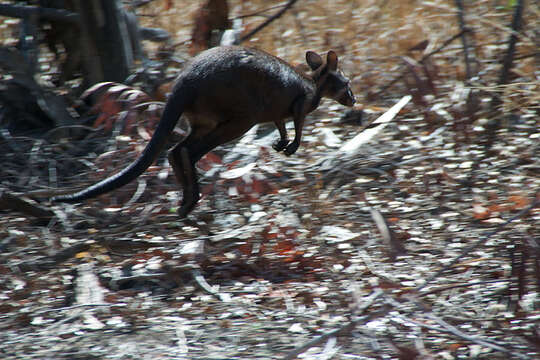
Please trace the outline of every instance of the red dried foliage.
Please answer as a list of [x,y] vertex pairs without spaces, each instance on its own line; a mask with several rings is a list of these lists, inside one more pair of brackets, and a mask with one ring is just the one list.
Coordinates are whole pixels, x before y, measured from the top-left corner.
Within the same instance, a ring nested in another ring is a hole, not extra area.
[[228,5],[226,0],[206,0],[197,11],[194,17],[194,24],[191,41],[190,54],[194,55],[213,46],[211,42],[213,32],[216,30],[225,30],[229,28],[230,22],[228,18],[229,10]]

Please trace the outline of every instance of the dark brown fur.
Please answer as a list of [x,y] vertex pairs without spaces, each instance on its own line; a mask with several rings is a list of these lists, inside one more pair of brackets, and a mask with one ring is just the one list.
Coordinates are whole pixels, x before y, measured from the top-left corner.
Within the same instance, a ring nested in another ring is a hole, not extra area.
[[[165,107],[161,120],[148,145],[137,160],[119,173],[75,194],[56,197],[52,201],[76,202],[103,194],[122,186],[136,178],[155,160],[182,113],[188,118],[191,128],[190,135],[169,152],[169,160],[179,181],[183,186],[183,200],[178,216],[185,217],[193,208],[199,199],[199,192],[195,164],[203,156],[216,147],[239,137],[257,123],[275,122],[281,138],[272,145],[278,152],[283,150],[286,155],[292,155],[299,147],[305,116],[318,106],[322,97],[331,98],[347,106],[352,106],[355,101],[347,80],[337,68],[337,55],[329,50],[325,61],[314,52],[306,52],[306,60],[312,70],[310,74],[301,73],[282,60],[259,50],[235,46],[212,48],[198,55],[180,74]],[[294,141],[289,141],[285,127],[286,118],[293,118],[295,127]]]

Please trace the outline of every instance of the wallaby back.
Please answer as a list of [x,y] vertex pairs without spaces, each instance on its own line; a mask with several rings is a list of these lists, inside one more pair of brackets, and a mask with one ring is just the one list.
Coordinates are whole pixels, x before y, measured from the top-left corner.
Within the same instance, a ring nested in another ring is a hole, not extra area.
[[[184,217],[191,211],[199,199],[199,191],[195,163],[203,156],[217,146],[238,138],[257,123],[275,122],[281,137],[272,147],[290,156],[296,151],[300,143],[304,117],[318,106],[322,97],[328,97],[350,107],[356,101],[349,86],[349,80],[337,69],[338,57],[333,51],[329,51],[325,60],[311,50],[306,53],[306,60],[312,72],[307,74],[297,70],[282,60],[263,51],[236,46],[212,48],[198,55],[179,74],[158,126],[142,155],[124,170],[88,188],[74,194],[55,197],[52,201],[76,202],[97,196],[123,186],[137,177],[155,161],[182,113],[187,117],[191,128],[190,134],[170,151],[169,160],[179,181],[183,186],[183,198],[179,216]],[[295,126],[295,137],[293,141],[289,141],[285,127],[286,118],[293,118]]]

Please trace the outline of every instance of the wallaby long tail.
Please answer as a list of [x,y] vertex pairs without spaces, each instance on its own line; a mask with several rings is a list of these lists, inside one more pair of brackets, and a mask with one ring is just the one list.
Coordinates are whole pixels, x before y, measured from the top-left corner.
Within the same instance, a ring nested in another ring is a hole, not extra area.
[[57,202],[68,202],[73,203],[98,196],[116,189],[125,185],[132,181],[145,171],[156,159],[166,143],[186,105],[191,101],[192,95],[188,89],[183,89],[183,91],[176,89],[171,96],[165,107],[160,121],[152,137],[140,157],[139,157],[127,167],[118,173],[76,193],[53,197],[50,201]]

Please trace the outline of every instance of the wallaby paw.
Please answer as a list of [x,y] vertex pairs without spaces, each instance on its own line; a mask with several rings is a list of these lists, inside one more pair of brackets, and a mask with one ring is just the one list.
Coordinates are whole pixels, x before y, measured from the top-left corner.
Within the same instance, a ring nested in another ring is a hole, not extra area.
[[297,150],[299,146],[299,144],[293,141],[289,144],[288,145],[284,151],[284,153],[285,155],[289,156],[295,153]]
[[273,149],[274,149],[279,152],[285,149],[289,143],[289,140],[285,139],[277,139],[272,145]]

